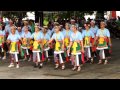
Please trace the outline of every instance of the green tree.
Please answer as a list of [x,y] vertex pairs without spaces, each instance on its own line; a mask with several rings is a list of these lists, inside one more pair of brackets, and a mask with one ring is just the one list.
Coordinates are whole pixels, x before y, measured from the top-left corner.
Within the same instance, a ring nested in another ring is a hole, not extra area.
[[85,14],[87,14],[91,15],[95,12],[93,11],[64,11],[58,15],[62,17],[60,18],[71,18],[72,16],[76,17],[80,17],[83,18]]
[[104,19],[104,13],[107,11],[97,11],[96,15],[96,19]]
[[27,11],[3,11],[2,16],[13,19],[18,18],[22,19],[23,18],[27,16],[26,12],[27,14]]

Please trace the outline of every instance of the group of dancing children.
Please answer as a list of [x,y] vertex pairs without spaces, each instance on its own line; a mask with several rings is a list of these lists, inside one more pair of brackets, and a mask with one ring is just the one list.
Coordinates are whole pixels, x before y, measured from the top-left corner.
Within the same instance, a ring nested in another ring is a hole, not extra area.
[[[99,61],[98,64],[102,64],[104,61],[104,64],[107,64],[111,53],[110,52],[111,46],[112,46],[110,37],[110,33],[108,29],[106,28],[105,27],[105,22],[101,20],[100,27],[99,29],[95,24],[95,21],[91,21],[90,23],[88,22],[84,24],[84,29],[81,30],[81,32],[77,29],[79,29],[75,22],[75,24],[66,23],[65,26],[65,28],[63,28],[63,26],[56,22],[55,21],[54,26],[52,30],[48,29],[48,26],[43,26],[41,30],[40,29],[39,25],[36,24],[35,27],[35,31],[36,32],[32,33],[29,31],[29,27],[30,26],[26,25],[21,29],[21,27],[16,27],[13,25],[9,24],[9,26],[6,26],[4,32],[1,27],[0,25],[0,56],[2,56],[2,51],[4,55],[4,57],[2,58],[6,59],[6,52],[5,47],[8,47],[8,49],[10,60],[10,65],[7,67],[14,67],[15,63],[16,64],[16,68],[19,68],[20,67],[19,63],[20,63],[18,56],[20,56],[24,57],[24,60],[30,59],[28,60],[34,62],[34,67],[37,67],[42,68],[45,60],[51,61],[54,59],[55,67],[55,69],[62,68],[60,69],[64,70],[67,63],[71,62],[72,67],[73,66],[72,70],[81,71],[82,64],[83,66],[85,62],[90,61],[91,64],[94,63],[94,57],[96,56]],[[49,53],[52,49],[53,51],[53,56],[54,58],[52,59],[48,58],[50,57]]]

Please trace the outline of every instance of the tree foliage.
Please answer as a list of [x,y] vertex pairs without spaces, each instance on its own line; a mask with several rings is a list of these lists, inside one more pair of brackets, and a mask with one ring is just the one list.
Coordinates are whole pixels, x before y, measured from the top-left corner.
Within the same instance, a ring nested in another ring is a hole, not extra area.
[[62,16],[60,17],[63,18],[69,18],[73,16],[76,17],[84,18],[84,15],[87,14],[91,15],[95,12],[93,11],[64,11],[58,15]]
[[3,17],[11,18],[12,19],[17,18],[21,18],[21,19],[27,16],[26,13],[28,11],[3,11],[2,14]]

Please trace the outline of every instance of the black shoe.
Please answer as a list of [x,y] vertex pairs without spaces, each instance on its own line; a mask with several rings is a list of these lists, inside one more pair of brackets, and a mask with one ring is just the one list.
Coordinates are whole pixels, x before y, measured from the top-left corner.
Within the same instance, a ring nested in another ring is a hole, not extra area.
[[58,70],[58,68],[54,68],[54,70]]
[[37,68],[39,66],[35,64],[34,63],[34,68]]
[[39,63],[39,69],[43,67],[43,63]]

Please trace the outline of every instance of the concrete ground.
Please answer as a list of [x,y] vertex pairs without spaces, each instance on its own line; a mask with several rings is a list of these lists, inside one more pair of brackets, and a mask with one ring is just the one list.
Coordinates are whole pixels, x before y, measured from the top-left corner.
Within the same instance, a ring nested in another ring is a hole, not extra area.
[[73,71],[70,69],[72,68],[70,64],[67,64],[66,68],[65,70],[57,69],[59,70],[54,70],[54,66],[53,62],[49,62],[45,63],[43,68],[42,69],[34,68],[32,67],[33,63],[31,62],[25,61],[21,61],[20,63],[20,67],[19,69],[13,68],[8,68],[9,62],[8,58],[7,60],[0,60],[0,79],[120,79],[120,53],[119,55],[120,49],[120,40],[114,39],[113,41],[112,39],[113,45],[113,51],[112,58],[113,59],[109,60],[109,64],[105,65],[99,65],[95,64],[99,61],[95,61],[95,63],[91,65],[92,64],[87,63],[83,66],[81,72]]

